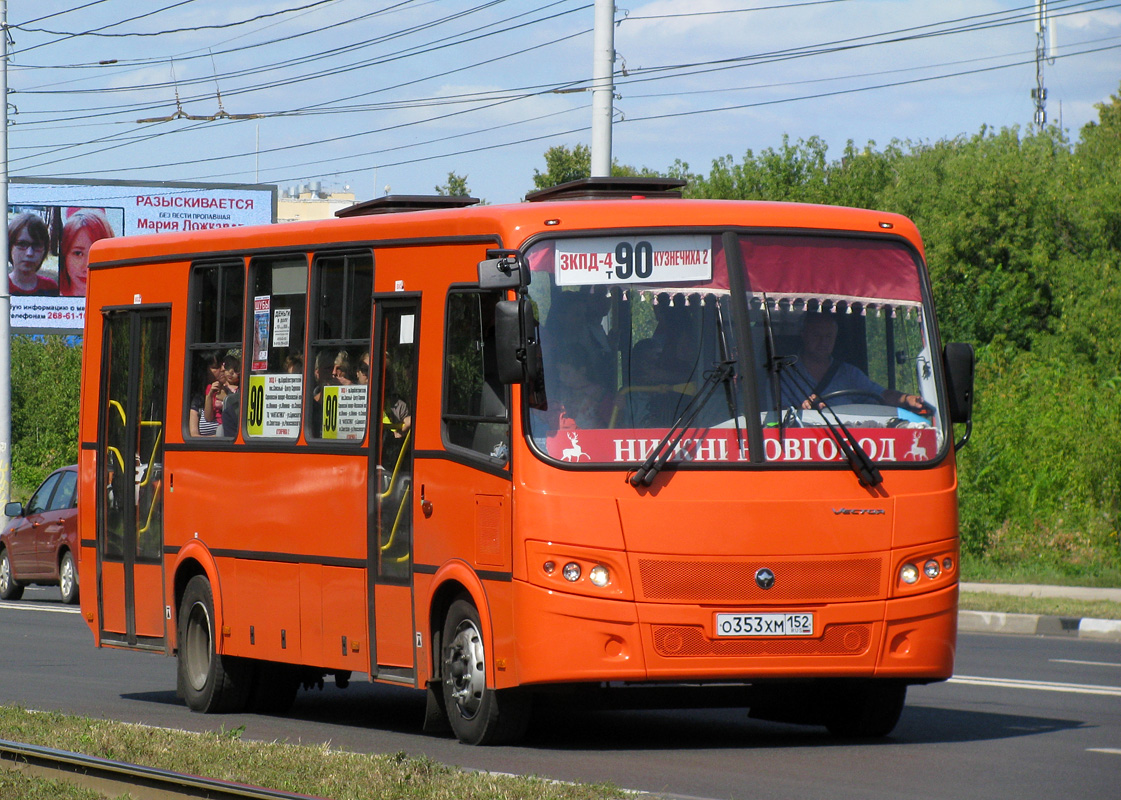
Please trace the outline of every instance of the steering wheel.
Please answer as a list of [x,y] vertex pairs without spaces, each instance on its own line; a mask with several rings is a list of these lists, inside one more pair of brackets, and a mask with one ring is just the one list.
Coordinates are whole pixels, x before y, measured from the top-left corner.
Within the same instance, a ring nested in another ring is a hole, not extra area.
[[836,398],[857,396],[872,399],[875,404],[882,405],[887,405],[881,396],[869,391],[860,389],[844,389],[827,393],[817,398],[818,401],[827,403],[831,400]]

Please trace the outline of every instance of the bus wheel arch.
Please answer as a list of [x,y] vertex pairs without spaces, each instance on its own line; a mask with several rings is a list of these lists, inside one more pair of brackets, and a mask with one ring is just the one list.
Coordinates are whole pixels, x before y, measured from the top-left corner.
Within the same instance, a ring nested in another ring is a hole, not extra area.
[[531,707],[531,696],[520,688],[498,690],[488,678],[492,649],[483,628],[479,610],[470,595],[462,593],[451,602],[446,613],[441,635],[440,655],[441,693],[448,721],[457,738],[463,743],[477,745],[500,744],[520,739],[528,726]]
[[248,700],[252,675],[251,664],[245,660],[221,655],[218,645],[221,628],[216,618],[214,597],[210,580],[205,573],[199,572],[186,580],[178,605],[177,624],[178,644],[177,691],[191,710],[206,713],[236,712],[244,709]]

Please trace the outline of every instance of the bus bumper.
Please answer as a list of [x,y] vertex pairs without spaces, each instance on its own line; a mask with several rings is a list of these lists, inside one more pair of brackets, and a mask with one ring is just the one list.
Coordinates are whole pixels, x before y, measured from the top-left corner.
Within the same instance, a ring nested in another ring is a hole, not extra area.
[[603,681],[740,681],[824,677],[887,677],[922,682],[944,679],[952,674],[956,637],[957,586],[914,597],[881,601],[813,606],[816,634],[811,637],[715,637],[715,614],[746,609],[627,602],[554,592],[519,581],[514,581],[515,637],[518,684]]

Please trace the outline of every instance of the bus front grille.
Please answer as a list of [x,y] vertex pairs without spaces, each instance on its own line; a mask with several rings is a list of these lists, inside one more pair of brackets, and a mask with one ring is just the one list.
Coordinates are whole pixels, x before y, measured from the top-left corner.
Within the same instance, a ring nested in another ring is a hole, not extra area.
[[[862,601],[880,598],[886,590],[883,579],[883,560],[878,557],[825,557],[817,559],[784,560],[779,558],[763,560],[696,560],[637,557],[641,599],[649,601],[742,604],[775,603],[808,603],[843,600]],[[756,583],[756,574],[761,568],[774,572],[774,585],[765,591]]]

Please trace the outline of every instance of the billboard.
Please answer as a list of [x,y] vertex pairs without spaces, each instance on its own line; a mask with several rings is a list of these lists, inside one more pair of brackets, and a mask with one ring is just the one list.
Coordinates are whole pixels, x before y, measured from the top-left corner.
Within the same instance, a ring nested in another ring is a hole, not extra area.
[[13,333],[75,333],[83,330],[89,246],[99,239],[114,236],[190,231],[273,223],[276,219],[277,189],[274,185],[206,184],[171,182],[90,181],[46,178],[11,178],[8,192],[10,325]]

